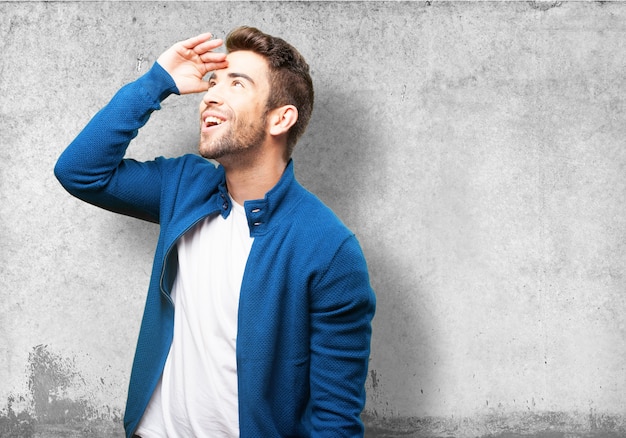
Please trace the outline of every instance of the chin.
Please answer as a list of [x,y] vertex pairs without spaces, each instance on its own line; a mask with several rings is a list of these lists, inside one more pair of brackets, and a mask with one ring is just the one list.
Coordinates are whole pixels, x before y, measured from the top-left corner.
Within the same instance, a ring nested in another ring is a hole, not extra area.
[[211,159],[212,158],[219,154],[216,149],[214,140],[205,139],[201,139],[198,147],[198,151],[201,156]]
[[207,150],[203,148],[199,148],[198,152],[203,158],[215,160],[219,159],[223,154],[216,153],[216,152],[211,150]]

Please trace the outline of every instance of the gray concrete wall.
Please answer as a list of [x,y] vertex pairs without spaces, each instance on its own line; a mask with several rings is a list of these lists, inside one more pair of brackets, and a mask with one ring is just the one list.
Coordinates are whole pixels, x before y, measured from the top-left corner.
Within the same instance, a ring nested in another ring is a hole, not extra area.
[[[172,43],[207,29],[222,37],[237,24],[249,24],[286,38],[300,48],[311,64],[318,97],[311,125],[295,154],[298,179],[334,209],[357,234],[366,254],[378,299],[365,416],[369,436],[605,436],[626,434],[626,277],[626,127],[625,122],[626,4],[605,2],[337,2],[309,3],[228,2],[224,3],[56,2],[0,2],[0,353],[0,436],[119,436],[127,383],[158,228],[103,211],[70,198],[51,174],[56,158],[95,112],[124,84],[144,74],[160,53]],[[170,98],[139,135],[130,153],[139,160],[196,150],[198,96]]]

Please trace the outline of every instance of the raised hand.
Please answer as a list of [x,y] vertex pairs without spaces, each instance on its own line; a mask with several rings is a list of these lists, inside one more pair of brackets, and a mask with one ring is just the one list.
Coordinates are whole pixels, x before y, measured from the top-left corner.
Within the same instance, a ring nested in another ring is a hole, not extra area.
[[203,92],[208,89],[208,83],[203,81],[203,77],[209,72],[227,67],[226,54],[213,52],[213,50],[222,45],[223,41],[221,39],[211,40],[211,33],[205,33],[177,43],[161,54],[157,61],[173,78],[180,93],[185,94]]

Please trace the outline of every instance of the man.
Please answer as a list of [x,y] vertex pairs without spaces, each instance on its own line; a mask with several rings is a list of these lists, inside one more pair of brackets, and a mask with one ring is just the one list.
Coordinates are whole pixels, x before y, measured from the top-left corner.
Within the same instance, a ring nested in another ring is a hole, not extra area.
[[[308,65],[297,51],[285,41],[245,26],[231,32],[226,40],[227,55],[213,51],[223,43],[206,33],[176,44],[162,54],[148,73],[120,90],[65,150],[55,168],[56,177],[70,193],[98,207],[160,223],[160,234],[130,381],[124,425],[127,437],[228,437],[363,436],[360,414],[365,404],[365,383],[375,302],[362,252],[354,235],[316,198],[295,181],[290,153],[309,122],[314,95]],[[166,96],[205,92],[200,107],[200,154],[140,163],[123,157],[130,142]],[[203,158],[217,160],[218,167]]]

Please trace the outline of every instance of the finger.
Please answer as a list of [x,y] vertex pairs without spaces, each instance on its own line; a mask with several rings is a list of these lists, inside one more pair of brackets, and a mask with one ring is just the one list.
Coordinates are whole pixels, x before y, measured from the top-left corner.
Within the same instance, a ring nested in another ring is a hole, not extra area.
[[224,69],[228,67],[228,61],[225,60],[221,62],[206,62],[205,61],[204,66],[207,72],[211,72],[217,70]]
[[212,34],[207,32],[188,39],[181,42],[184,48],[189,49],[193,49],[199,45],[211,39],[212,38]]
[[194,52],[201,55],[211,51],[219,47],[223,44],[223,40],[221,39],[212,39],[199,44],[193,48]]
[[205,63],[214,62],[223,62],[226,58],[227,55],[224,53],[211,52],[207,52],[200,55],[200,57],[201,61]]
[[208,91],[209,87],[209,86],[208,82],[204,81],[202,81],[198,83],[196,89],[191,93],[205,93]]

